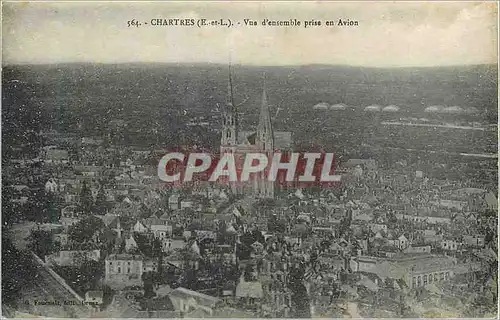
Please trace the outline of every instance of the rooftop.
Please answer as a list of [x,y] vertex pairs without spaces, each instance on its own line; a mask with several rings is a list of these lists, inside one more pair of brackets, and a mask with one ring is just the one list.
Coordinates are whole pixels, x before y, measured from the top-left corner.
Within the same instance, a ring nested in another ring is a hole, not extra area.
[[111,254],[106,257],[106,261],[113,260],[127,261],[132,260],[144,260],[144,259],[141,255],[123,254]]

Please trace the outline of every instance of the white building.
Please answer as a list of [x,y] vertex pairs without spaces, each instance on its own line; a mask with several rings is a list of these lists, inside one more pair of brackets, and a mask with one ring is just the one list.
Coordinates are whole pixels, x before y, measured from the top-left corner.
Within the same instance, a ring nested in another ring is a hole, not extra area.
[[105,282],[111,287],[115,289],[123,288],[129,286],[142,285],[142,275],[145,271],[143,257],[139,255],[123,254],[111,254],[105,258]]
[[155,238],[162,240],[173,237],[172,236],[173,228],[171,225],[167,225],[161,224],[163,225],[151,225],[151,227],[150,228],[152,233],[154,234]]

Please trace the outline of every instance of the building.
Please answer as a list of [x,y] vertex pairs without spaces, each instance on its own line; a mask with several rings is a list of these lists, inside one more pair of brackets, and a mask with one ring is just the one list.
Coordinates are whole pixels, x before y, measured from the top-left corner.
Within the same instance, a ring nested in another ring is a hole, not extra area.
[[179,208],[180,200],[180,196],[177,194],[171,194],[168,200],[168,205],[169,209],[174,210],[180,209]]
[[137,249],[138,247],[138,245],[133,235],[130,235],[125,241],[125,248],[126,252],[129,252]]
[[474,247],[483,247],[484,245],[484,241],[485,237],[482,235],[476,234],[474,235],[466,235],[463,237],[464,243],[464,245]]
[[59,191],[59,187],[55,180],[55,179],[52,178],[48,180],[45,185],[45,191],[49,193],[55,193]]
[[447,281],[453,277],[456,266],[456,260],[450,257],[444,256],[437,256],[426,254],[418,254],[414,255],[395,256],[392,258],[383,258],[360,256],[351,259],[351,267],[354,272],[366,272],[375,274],[382,280],[388,279],[402,280],[410,289],[423,286],[435,282]]
[[456,251],[458,250],[461,244],[460,243],[460,242],[455,239],[451,238],[444,238],[441,242],[441,247],[443,250]]
[[62,250],[53,254],[45,256],[45,262],[48,264],[63,266],[71,266],[78,265],[85,260],[99,261],[101,252],[99,250],[77,251],[79,250],[74,251],[68,250]]
[[404,236],[406,235],[400,235],[400,236],[394,239],[389,240],[389,243],[401,250],[403,250],[407,248],[410,244],[410,241]]
[[430,256],[425,258],[417,258],[401,262],[403,266],[409,268],[408,278],[411,277],[411,285],[409,285],[409,281],[407,281],[407,285],[412,288],[423,286],[435,282],[448,281],[454,276],[455,262],[452,258],[446,257],[434,257]]
[[151,231],[157,239],[164,240],[172,237],[173,228],[171,225],[159,224],[152,224],[150,227]]
[[142,275],[145,270],[143,257],[139,255],[125,254],[111,254],[105,258],[105,281],[110,287],[118,289],[119,288],[123,288],[129,286],[142,285]]
[[69,154],[67,150],[58,149],[54,148],[50,148],[44,152],[43,156],[42,156],[46,163],[53,164],[64,164],[68,163],[69,159]]
[[97,290],[99,291],[87,291],[85,294],[85,302],[91,305],[101,305],[103,302],[103,291]]
[[217,298],[201,293],[194,291],[182,287],[178,287],[169,294],[169,297],[175,310],[184,314],[191,312],[195,310],[201,310],[205,312],[209,315],[213,315],[215,310],[217,306],[221,300]]
[[145,233],[149,231],[149,230],[145,224],[140,221],[138,221],[134,224],[133,231],[136,232],[141,233]]
[[[225,154],[230,154],[234,155],[235,163],[237,168],[241,168],[246,154],[249,153],[266,153],[269,157],[274,150],[281,150],[289,148],[291,143],[291,132],[274,132],[273,129],[267,99],[265,83],[263,88],[259,120],[256,132],[250,132],[240,131],[238,115],[238,112],[233,100],[233,92],[231,75],[231,71],[229,75],[227,100],[223,114],[223,123],[220,148],[221,157]],[[248,182],[229,182],[231,189],[234,194],[239,194],[251,192],[258,198],[274,198],[275,181],[268,181],[265,177],[265,172],[261,172],[250,177]]]
[[405,249],[404,250],[405,253],[431,253],[431,246],[429,245],[411,245]]

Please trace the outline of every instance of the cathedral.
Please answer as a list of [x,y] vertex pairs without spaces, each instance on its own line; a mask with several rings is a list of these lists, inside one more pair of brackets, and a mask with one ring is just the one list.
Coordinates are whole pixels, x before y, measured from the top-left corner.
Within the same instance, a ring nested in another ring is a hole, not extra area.
[[[237,168],[241,168],[246,153],[265,153],[270,155],[275,151],[288,151],[291,147],[291,132],[275,132],[273,129],[267,98],[265,79],[264,81],[260,109],[259,121],[255,132],[240,130],[240,125],[238,117],[238,111],[233,99],[233,87],[231,73],[229,69],[228,89],[226,101],[223,111],[223,123],[220,148],[221,155],[231,152],[234,156]],[[235,194],[253,195],[257,198],[274,198],[275,186],[275,182],[266,180],[263,172],[255,175],[246,182],[230,182],[231,191]]]

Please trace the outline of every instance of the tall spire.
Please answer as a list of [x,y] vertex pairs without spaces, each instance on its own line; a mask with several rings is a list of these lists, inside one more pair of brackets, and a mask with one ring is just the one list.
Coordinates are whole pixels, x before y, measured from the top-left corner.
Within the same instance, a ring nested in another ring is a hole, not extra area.
[[[257,130],[257,134],[256,145],[260,152],[266,152],[269,157],[274,149],[274,136],[267,98],[265,75],[265,72],[264,75],[262,97],[260,115]],[[254,184],[254,191],[260,198],[274,198],[274,182],[266,179],[262,171]]]
[[228,84],[227,99],[226,103],[228,107],[230,107],[228,106],[234,107],[232,82],[231,67],[231,62],[229,62],[228,71]]
[[263,88],[260,114],[258,126],[258,137],[261,143],[264,143],[265,149],[269,148],[272,149],[274,140],[271,120],[269,108],[267,100],[266,84],[265,77],[266,77],[264,72]]
[[231,64],[229,64],[228,73],[228,85],[226,103],[225,107],[223,109],[223,124],[221,140],[221,146],[226,147],[232,147],[237,144],[238,130],[238,117],[235,105],[234,104],[232,83],[231,68]]

